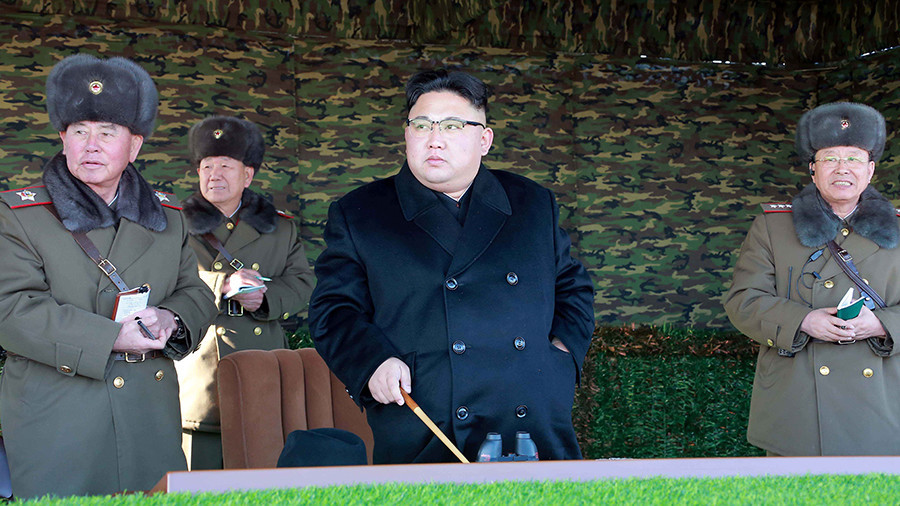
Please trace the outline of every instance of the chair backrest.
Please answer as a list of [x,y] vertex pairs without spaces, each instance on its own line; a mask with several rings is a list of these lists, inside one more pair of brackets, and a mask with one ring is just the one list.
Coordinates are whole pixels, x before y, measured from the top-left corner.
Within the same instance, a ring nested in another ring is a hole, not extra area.
[[360,436],[366,444],[368,463],[372,463],[373,437],[365,416],[350,398],[343,385],[331,372],[315,350],[309,348],[297,350],[244,350],[223,357],[219,363],[217,373],[224,465],[225,469],[262,468],[275,468],[288,434],[292,431],[331,427],[350,431]]

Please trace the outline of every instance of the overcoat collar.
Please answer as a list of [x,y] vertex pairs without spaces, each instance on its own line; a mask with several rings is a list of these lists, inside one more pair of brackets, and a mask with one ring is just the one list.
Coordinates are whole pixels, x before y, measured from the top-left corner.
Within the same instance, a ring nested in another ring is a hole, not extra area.
[[403,214],[406,219],[415,223],[439,243],[453,258],[449,271],[451,275],[468,267],[490,244],[512,212],[507,194],[497,178],[482,164],[469,190],[472,193],[464,228],[438,200],[437,196],[415,178],[406,163],[395,178],[395,185]]
[[119,183],[118,192],[119,197],[114,208],[110,208],[105,201],[84,183],[73,176],[67,168],[65,156],[60,152],[45,165],[42,179],[65,228],[73,232],[87,232],[95,229],[113,226],[124,218],[147,229],[158,232],[165,230],[167,225],[165,213],[154,191],[130,163],[123,172]]
[[[248,224],[259,233],[270,233],[275,230],[278,217],[276,207],[260,195],[245,188],[241,197],[241,206],[236,216],[240,221]],[[189,232],[193,235],[200,235],[214,231],[225,222],[226,218],[213,204],[209,202],[198,192],[183,201],[183,211],[188,224]]]
[[[843,221],[835,215],[828,204],[822,198],[814,184],[809,184],[792,200],[792,216],[798,239],[805,247],[820,247],[836,237]],[[847,219],[847,223],[856,233],[883,248],[890,249],[897,247],[900,242],[900,228],[894,206],[870,185],[862,193],[856,211]]]

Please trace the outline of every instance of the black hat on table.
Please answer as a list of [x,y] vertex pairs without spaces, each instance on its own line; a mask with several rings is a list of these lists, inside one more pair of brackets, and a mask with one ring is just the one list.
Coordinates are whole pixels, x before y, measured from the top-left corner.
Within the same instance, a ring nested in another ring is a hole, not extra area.
[[191,127],[188,134],[188,142],[191,162],[196,168],[205,157],[226,156],[240,161],[245,165],[259,170],[265,151],[265,145],[259,129],[255,124],[249,121],[232,117],[220,116],[214,116],[205,119]]
[[134,134],[146,137],[152,133],[158,109],[158,95],[155,85],[148,73],[133,61],[120,57],[102,59],[86,54],[77,54],[65,58],[55,65],[48,76],[46,88],[47,96],[47,106],[50,122],[57,131],[64,131],[70,124],[82,121],[110,122],[126,127]]
[[806,161],[812,161],[818,150],[836,146],[853,146],[868,151],[871,156],[871,161],[878,161],[884,150],[886,131],[885,121],[882,115],[872,107],[863,104],[848,102],[837,102],[819,106],[803,114],[798,124],[795,143],[798,154]]
[[278,459],[277,467],[303,467],[326,466],[361,465],[367,465],[367,456],[364,442],[359,436],[349,431],[333,428],[320,428],[311,430],[295,430],[288,435],[283,450]]

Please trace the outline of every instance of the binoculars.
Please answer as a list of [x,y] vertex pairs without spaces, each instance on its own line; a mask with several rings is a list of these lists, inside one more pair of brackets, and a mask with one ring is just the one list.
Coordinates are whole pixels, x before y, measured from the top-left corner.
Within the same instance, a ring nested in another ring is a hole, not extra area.
[[502,443],[501,434],[494,432],[489,432],[478,450],[477,462],[499,462],[522,461],[538,461],[538,452],[535,444],[531,438],[529,433],[524,431],[519,431],[516,433],[515,454],[502,455]]

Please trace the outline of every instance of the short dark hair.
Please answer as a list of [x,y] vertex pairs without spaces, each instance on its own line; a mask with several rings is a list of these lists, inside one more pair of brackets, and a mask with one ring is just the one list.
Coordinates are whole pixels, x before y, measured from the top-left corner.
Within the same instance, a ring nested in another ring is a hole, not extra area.
[[459,71],[448,72],[444,69],[420,71],[411,77],[407,83],[406,89],[407,105],[407,113],[413,107],[421,95],[429,92],[442,91],[454,92],[469,101],[474,107],[487,113],[488,105],[488,99],[491,93],[489,87],[481,80],[467,73]]

